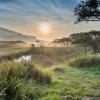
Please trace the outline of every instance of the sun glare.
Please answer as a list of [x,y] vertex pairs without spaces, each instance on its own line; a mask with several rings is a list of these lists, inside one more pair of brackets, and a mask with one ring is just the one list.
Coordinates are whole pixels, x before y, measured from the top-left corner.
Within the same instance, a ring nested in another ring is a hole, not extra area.
[[50,29],[50,28],[49,24],[43,24],[40,26],[40,30],[41,32],[46,34],[49,33]]

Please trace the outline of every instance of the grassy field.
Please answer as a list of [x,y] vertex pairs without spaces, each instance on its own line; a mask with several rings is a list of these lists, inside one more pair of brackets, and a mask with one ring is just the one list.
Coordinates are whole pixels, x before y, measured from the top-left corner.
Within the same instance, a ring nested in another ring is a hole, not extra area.
[[[48,95],[44,95],[46,96],[42,99],[44,100],[51,100],[48,98],[52,98],[52,100],[99,100],[100,98],[100,67],[97,66],[93,67],[92,66],[89,68],[85,67],[87,68],[70,67],[70,66],[66,64],[68,63],[64,64],[63,64],[58,67],[58,66],[53,69],[53,77],[52,75],[54,82],[53,80],[53,85],[47,89],[45,89],[48,93]],[[99,64],[100,66],[100,61]]]
[[8,59],[8,57],[14,58],[18,57],[22,55],[28,51],[29,51],[30,47],[31,46],[24,43],[23,44],[21,43],[14,42],[16,43],[10,42],[1,42],[0,40],[0,60],[4,60],[4,61]]
[[[36,47],[38,48],[33,47],[23,52],[22,48],[20,49],[23,55],[27,54],[32,55],[32,61],[25,63],[27,62],[20,63],[12,61],[1,62],[0,67],[0,100],[100,100],[100,57],[95,55],[91,55],[89,54],[88,56],[84,55],[84,51],[83,48],[79,47],[60,48],[56,48]],[[12,55],[16,57],[16,52],[15,55]]]
[[34,62],[34,64],[37,64],[41,66],[53,66],[51,65],[67,62],[65,61],[81,55],[85,53],[82,52],[84,52],[83,48],[77,47],[79,46],[75,47],[74,46],[72,47],[57,47],[59,48],[53,47],[39,47],[23,46],[23,47],[12,44],[14,45],[12,47],[11,44],[9,45],[0,45],[0,60],[4,60],[3,61],[10,59],[9,58],[12,60],[13,60],[24,55],[32,55],[32,62]]
[[44,66],[48,66],[46,67],[50,66],[66,62],[67,61],[70,59],[71,59],[78,56],[82,55],[83,51],[84,52],[82,48],[78,47],[70,47],[66,48],[62,47],[57,48],[51,47],[40,47],[34,48],[33,46],[29,52],[30,55],[31,53],[32,57],[32,61],[36,64],[38,64]]

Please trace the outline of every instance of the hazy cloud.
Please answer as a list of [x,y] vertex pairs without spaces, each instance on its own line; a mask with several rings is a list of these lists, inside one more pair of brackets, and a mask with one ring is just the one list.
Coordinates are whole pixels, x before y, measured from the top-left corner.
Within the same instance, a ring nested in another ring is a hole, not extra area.
[[[0,26],[10,28],[17,31],[23,32],[27,34],[32,34],[38,36],[42,38],[44,38],[48,39],[48,37],[44,37],[40,34],[37,34],[40,32],[37,29],[38,25],[41,23],[45,22],[49,23],[52,27],[52,29],[51,33],[49,37],[54,38],[57,36],[66,35],[83,30],[84,27],[84,30],[89,30],[91,28],[91,24],[88,24],[86,28],[86,24],[78,25],[74,25],[75,18],[73,12],[75,6],[79,0],[0,0]],[[93,27],[98,29],[98,27],[94,27],[99,23],[95,23]]]

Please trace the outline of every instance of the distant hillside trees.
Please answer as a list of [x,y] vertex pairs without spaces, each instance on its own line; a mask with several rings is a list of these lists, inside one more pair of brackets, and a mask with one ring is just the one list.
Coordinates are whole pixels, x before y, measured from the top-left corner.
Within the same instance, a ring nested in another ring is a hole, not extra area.
[[60,39],[56,39],[52,42],[55,43],[62,43],[67,46],[69,46],[69,44],[74,45],[79,45],[83,46],[85,50],[85,54],[89,51],[91,51],[95,54],[100,52],[100,31],[92,31],[88,32],[84,32],[73,34],[72,34],[67,38],[65,37]]
[[79,45],[84,46],[85,50],[85,54],[89,48],[90,49],[94,52],[92,53],[96,53],[95,54],[100,52],[100,32],[98,31],[93,31],[89,32],[84,32],[70,35],[70,37],[72,44],[81,44]]
[[64,37],[60,39],[56,39],[52,42],[55,43],[61,44],[59,43],[66,45],[64,46],[69,46],[71,41],[70,38]]
[[[80,1],[80,3],[78,3],[74,10],[74,13],[77,18],[76,23],[78,23],[84,21],[88,22],[89,21],[100,21],[100,0],[84,0]],[[100,43],[100,32],[98,31],[92,31],[90,32],[80,33],[76,34],[72,34],[70,37],[72,41],[72,43],[77,44],[79,44],[85,47],[85,53],[87,52],[87,48],[91,48],[94,54],[95,53],[99,53],[100,51],[100,45],[99,47]]]

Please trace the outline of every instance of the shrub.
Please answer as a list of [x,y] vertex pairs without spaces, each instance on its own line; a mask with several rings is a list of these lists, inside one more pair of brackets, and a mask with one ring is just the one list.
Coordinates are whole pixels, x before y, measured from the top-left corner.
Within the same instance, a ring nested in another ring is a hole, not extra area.
[[51,77],[49,73],[44,69],[42,71],[42,69],[35,66],[31,63],[19,63],[13,62],[9,62],[5,64],[3,64],[1,65],[0,74],[2,76],[7,78],[7,80],[9,80],[14,77],[21,79],[22,78],[26,80],[26,81],[31,79],[39,83],[44,83],[42,84],[47,83],[47,84],[51,83]]
[[27,82],[27,84],[24,80],[13,78],[7,83],[5,91],[4,100],[36,100],[40,97],[38,96],[41,96],[41,91],[35,86],[33,82]]
[[34,66],[32,63],[21,63],[11,62],[7,62],[6,64],[4,63],[0,64],[0,94],[3,94],[0,96],[0,100],[36,100],[40,97],[42,92],[40,88],[39,90],[38,84],[37,86],[35,83],[44,84],[50,84],[51,82],[51,77],[48,71],[42,68]]
[[34,84],[33,83],[32,81],[29,81],[27,85],[26,83],[27,87],[26,85],[26,90],[25,97],[26,95],[26,100],[39,100],[37,99],[41,97],[42,94],[43,96],[43,91],[41,91],[41,89]]
[[81,58],[77,58],[70,61],[69,62],[70,67],[71,66],[82,67],[99,67],[100,65],[100,58],[98,57],[83,57]]
[[51,77],[49,71],[43,68],[43,69],[40,67],[36,66],[32,67],[34,66],[30,63],[27,64],[26,62],[25,66],[29,66],[28,67],[26,71],[26,79],[30,79],[31,78],[35,80],[36,82],[46,84],[46,83],[49,84],[51,83]]
[[5,100],[25,100],[25,87],[23,86],[25,86],[22,81],[23,80],[21,80],[14,78],[10,79],[12,80],[7,81],[7,85],[5,91],[5,97],[4,95]]
[[0,76],[0,100],[4,100],[3,96],[5,95],[5,91],[6,87],[7,84],[6,79],[5,77]]

